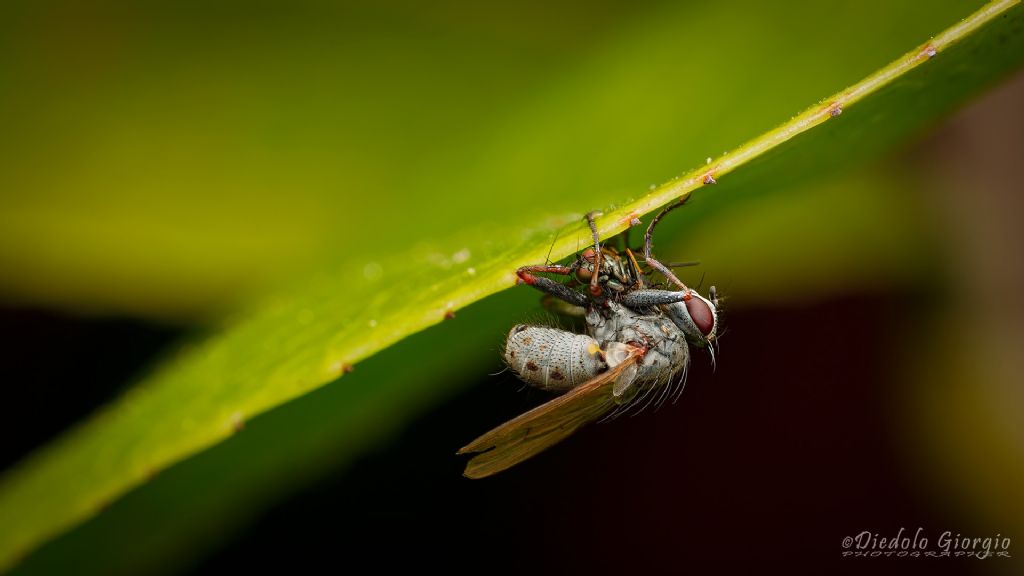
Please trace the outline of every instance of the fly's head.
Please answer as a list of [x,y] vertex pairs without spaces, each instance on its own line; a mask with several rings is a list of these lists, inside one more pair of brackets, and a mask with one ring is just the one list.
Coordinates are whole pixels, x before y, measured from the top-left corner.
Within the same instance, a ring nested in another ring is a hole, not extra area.
[[[591,295],[595,297],[605,297],[624,291],[632,284],[633,280],[628,265],[613,248],[602,247],[599,254],[594,248],[587,248],[577,255],[574,277],[580,284],[596,286],[601,290],[596,294]],[[592,284],[596,266],[599,275],[596,284]]]
[[672,318],[685,335],[688,343],[698,347],[705,347],[713,343],[716,337],[718,325],[718,296],[716,288],[711,286],[707,299],[695,290],[690,290],[685,299],[671,308],[671,314]]
[[597,259],[596,252],[593,248],[588,248],[577,254],[577,261],[575,265],[575,271],[574,276],[575,280],[582,284],[589,284],[593,276],[595,264]]

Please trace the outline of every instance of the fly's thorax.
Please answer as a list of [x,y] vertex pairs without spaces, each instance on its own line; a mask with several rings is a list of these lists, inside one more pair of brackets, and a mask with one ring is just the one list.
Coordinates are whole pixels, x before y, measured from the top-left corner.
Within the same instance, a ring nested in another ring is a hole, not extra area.
[[589,380],[608,369],[598,342],[590,336],[549,327],[520,324],[512,328],[507,338],[504,356],[506,362],[523,381],[535,387],[555,392],[565,392]]
[[[611,342],[634,342],[640,345],[644,345],[642,336],[647,333],[636,328],[646,322],[647,314],[639,312],[614,301],[608,301],[603,305],[590,307],[585,318],[588,332],[593,337],[602,345]],[[660,316],[661,312],[655,309],[653,313]]]
[[636,328],[636,332],[641,333],[649,338],[650,346],[640,364],[637,379],[642,385],[662,385],[667,384],[668,380],[676,374],[685,371],[689,361],[689,351],[685,335],[677,325],[664,315],[658,314],[641,319]]
[[588,311],[587,320],[588,332],[608,351],[612,343],[627,343],[646,348],[646,352],[639,364],[635,379],[638,385],[664,383],[673,375],[685,370],[689,360],[689,353],[684,332],[656,306],[641,312],[615,302],[609,302],[607,306],[599,309],[595,307]]
[[588,333],[603,346],[609,342],[633,343],[638,346],[648,347],[652,341],[662,338],[666,328],[662,325],[671,325],[671,321],[656,307],[639,311],[610,300],[603,306],[593,306],[588,312],[586,318]]

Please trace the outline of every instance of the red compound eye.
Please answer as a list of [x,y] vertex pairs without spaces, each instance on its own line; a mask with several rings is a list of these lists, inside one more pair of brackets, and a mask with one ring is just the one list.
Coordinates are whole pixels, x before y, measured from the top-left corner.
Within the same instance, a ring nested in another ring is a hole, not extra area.
[[709,336],[714,328],[715,320],[714,313],[710,305],[703,299],[696,296],[685,301],[686,308],[692,320],[704,336]]

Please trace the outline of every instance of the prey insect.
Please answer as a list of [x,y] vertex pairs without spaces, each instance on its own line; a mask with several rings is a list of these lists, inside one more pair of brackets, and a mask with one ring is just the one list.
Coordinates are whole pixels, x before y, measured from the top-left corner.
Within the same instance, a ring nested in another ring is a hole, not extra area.
[[[633,252],[627,247],[622,255],[612,247],[601,247],[593,214],[586,216],[593,235],[594,246],[580,252],[570,265],[526,266],[517,270],[519,281],[542,291],[548,304],[555,304],[561,312],[584,317],[585,335],[545,326],[519,324],[511,329],[505,346],[505,361],[521,380],[536,387],[562,395],[488,432],[459,450],[459,454],[477,453],[468,463],[464,474],[472,479],[492,475],[527,459],[566,438],[582,426],[605,415],[677,397],[681,394],[690,357],[689,346],[712,349],[717,327],[717,295],[713,286],[707,299],[683,284],[672,271],[652,256],[652,233],[665,214],[682,205],[682,200],[665,208],[651,222],[644,237],[643,258],[648,268],[661,274],[677,291],[651,287]],[[568,284],[539,275],[543,273],[570,277]]]

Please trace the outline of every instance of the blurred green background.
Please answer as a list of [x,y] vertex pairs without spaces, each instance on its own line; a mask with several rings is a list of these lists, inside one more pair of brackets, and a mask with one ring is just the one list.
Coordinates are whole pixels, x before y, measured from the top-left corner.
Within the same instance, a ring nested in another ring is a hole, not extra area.
[[[727,300],[718,372],[698,368],[680,406],[596,431],[486,485],[462,483],[454,449],[529,403],[502,369],[497,351],[511,323],[539,317],[536,295],[522,288],[498,294],[360,364],[353,375],[257,418],[233,438],[174,467],[24,560],[22,572],[132,573],[258,566],[275,542],[280,557],[360,558],[375,544],[414,549],[427,565],[476,564],[437,550],[514,551],[524,566],[617,571],[617,561],[589,564],[558,546],[597,533],[632,550],[648,531],[680,547],[636,561],[648,571],[687,571],[744,548],[809,571],[840,559],[840,538],[866,529],[891,534],[900,526],[1024,540],[1023,298],[1024,244],[1019,225],[1024,126],[1018,8],[994,55],[939,81],[922,70],[901,89],[927,86],[912,118],[887,117],[885,103],[848,110],[805,147],[796,142],[700,192],[660,228],[659,253],[703,263],[684,280],[717,285]],[[976,9],[982,2],[817,3],[527,2],[510,3],[300,2],[5,3],[0,10],[0,323],[5,341],[4,470],[142,377],[160,358],[218,331],[262,302],[328,270],[343,270],[337,296],[364,294],[363,280],[399,281],[405,271],[377,263],[439,255],[450,267],[467,234],[535,226],[630,198],[735,147],[883,66]],[[1021,565],[997,559],[984,563],[844,565],[841,569],[1011,573]],[[758,532],[759,545],[742,538],[725,548],[713,543],[743,531]],[[636,495],[653,477],[666,486],[659,499]],[[660,507],[683,515],[653,518],[634,510]],[[463,529],[426,528],[455,519]],[[626,482],[630,497],[609,493]]]

